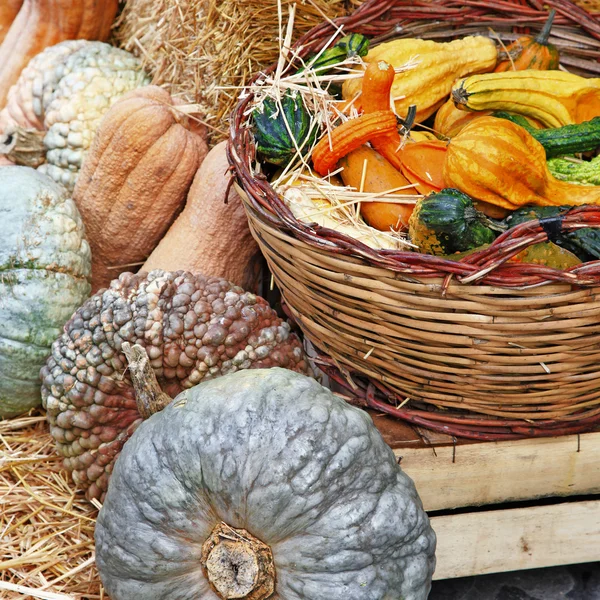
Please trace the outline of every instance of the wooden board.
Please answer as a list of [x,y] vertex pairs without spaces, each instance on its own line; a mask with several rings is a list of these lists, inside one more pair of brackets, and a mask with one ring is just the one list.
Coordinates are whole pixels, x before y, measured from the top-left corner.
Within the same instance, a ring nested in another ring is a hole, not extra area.
[[554,496],[582,495],[600,493],[600,432],[586,434],[504,442],[491,442],[454,446],[440,446],[425,448],[402,448],[394,450],[395,454],[402,458],[400,463],[403,469],[414,481],[426,510],[432,511],[462,507],[492,504]]
[[600,561],[600,499],[526,508],[465,513],[457,515],[432,517],[431,523],[438,537],[436,571],[433,579],[445,579],[490,573],[590,562]]

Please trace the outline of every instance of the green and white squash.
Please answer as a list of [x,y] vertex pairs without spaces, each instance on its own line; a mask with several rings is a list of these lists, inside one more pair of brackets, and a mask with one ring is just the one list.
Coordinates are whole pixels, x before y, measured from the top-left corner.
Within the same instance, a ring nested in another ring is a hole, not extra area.
[[[96,561],[103,584],[113,600],[213,600],[232,598],[255,600],[427,600],[435,563],[435,536],[411,479],[405,475],[367,413],[350,405],[307,376],[280,368],[239,371],[201,384],[181,393],[165,409],[145,419],[125,445],[117,460],[95,530]],[[144,371],[144,357],[132,361],[126,349],[133,381]],[[136,385],[138,402],[153,387]]]
[[0,238],[0,418],[11,417],[22,413],[41,403],[41,383],[39,372],[50,352],[51,345],[60,334],[65,323],[90,294],[91,259],[90,250],[84,234],[84,227],[77,208],[64,188],[47,177],[31,168],[18,166],[1,166],[0,171],[0,219],[2,223],[2,234]]

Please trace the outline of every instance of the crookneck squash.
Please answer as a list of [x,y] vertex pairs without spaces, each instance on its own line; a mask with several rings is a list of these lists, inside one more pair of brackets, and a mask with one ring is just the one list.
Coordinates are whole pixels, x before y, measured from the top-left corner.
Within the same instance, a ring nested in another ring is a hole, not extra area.
[[569,205],[600,204],[600,186],[585,186],[557,180],[548,170],[544,148],[531,134],[522,127],[505,119],[486,116],[468,123],[449,143],[444,168],[444,178],[447,186],[458,189],[474,198],[512,210],[526,204],[545,205]]
[[124,273],[106,290],[93,296],[80,307],[65,326],[64,333],[53,342],[51,355],[42,371],[42,399],[59,453],[65,457],[64,463],[78,485],[85,490],[88,498],[101,498],[106,490],[115,459],[124,444],[141,421],[121,344],[126,341],[146,347],[151,365],[164,391],[172,397],[202,381],[242,369],[280,366],[306,373],[310,372],[300,341],[263,298],[247,292],[225,280],[182,271],[168,272],[157,270],[150,273]]
[[547,127],[555,127],[588,121],[600,115],[600,78],[586,78],[572,73],[555,70],[527,70],[495,73],[483,73],[455,80],[451,91],[453,100],[459,108],[470,111],[497,110],[510,112],[534,118]]
[[[191,182],[208,151],[205,140],[191,130],[190,119],[175,106],[168,92],[156,86],[145,86],[131,92],[116,102],[104,116],[94,138],[73,194],[84,221],[92,253],[92,281],[93,291],[106,286],[130,265],[143,262],[154,249],[183,207]],[[198,231],[186,238],[185,243],[191,243],[194,237],[203,239],[203,235]],[[177,268],[188,268],[182,263]]]
[[39,371],[50,353],[50,347],[75,309],[83,303],[90,291],[91,256],[78,210],[63,188],[45,176],[28,167],[0,166],[0,217],[2,221],[2,233],[0,237],[0,418],[10,417],[24,412],[41,403]]
[[[95,527],[96,561],[103,584],[113,600],[164,600],[168,598],[280,600],[427,600],[434,568],[435,535],[411,479],[403,472],[367,413],[346,403],[311,378],[282,369],[263,369],[231,374],[184,391],[162,411],[143,422],[123,449]],[[129,368],[141,373],[144,357],[133,354]]]
[[4,106],[9,89],[16,81],[29,60],[46,48],[66,40],[86,39],[91,40],[104,40],[108,37],[118,6],[118,0],[24,0],[20,9],[0,47],[0,107]]
[[[369,51],[364,60],[368,63],[385,60],[395,68],[410,64],[411,60],[415,61],[414,67],[396,74],[392,88],[392,96],[395,100],[395,111],[400,117],[406,118],[410,105],[417,105],[415,122],[420,123],[434,113],[445,101],[456,78],[472,73],[479,73],[493,70],[497,60],[497,50],[493,40],[482,36],[469,36],[449,42],[437,42],[415,38],[399,39],[377,45]],[[353,78],[345,81],[342,88],[344,98],[349,100],[357,96],[361,92],[362,82],[360,78]],[[359,96],[355,104],[359,108],[363,107]]]
[[5,125],[0,140],[0,152],[15,162],[29,166],[42,165],[38,168],[71,191],[74,187],[78,173],[102,117],[114,102],[130,90],[149,83],[148,76],[142,71],[140,61],[130,53],[102,42],[68,41],[50,48],[33,59],[16,85],[18,89],[11,93],[11,103],[22,98],[25,102],[22,112],[10,104],[6,110],[17,115],[24,112],[28,120],[32,111],[41,126],[42,131],[25,131],[22,123],[0,114],[0,124]]

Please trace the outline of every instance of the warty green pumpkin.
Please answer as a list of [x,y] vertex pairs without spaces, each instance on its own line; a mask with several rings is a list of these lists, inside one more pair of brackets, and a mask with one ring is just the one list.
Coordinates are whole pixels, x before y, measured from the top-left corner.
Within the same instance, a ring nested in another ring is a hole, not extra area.
[[[367,413],[350,405],[309,377],[282,368],[242,371],[201,384],[180,394],[162,411],[151,416],[140,425],[119,456],[95,529],[96,561],[102,581],[112,600],[217,600],[221,599],[276,600],[427,600],[435,564],[435,536],[411,479],[403,472]],[[143,355],[135,354],[135,346],[128,351],[129,368],[135,373],[144,373]],[[136,390],[140,402],[152,387],[142,375]]]
[[164,391],[171,397],[203,381],[242,369],[280,366],[308,374],[310,369],[299,339],[263,298],[247,292],[224,279],[183,271],[157,271],[122,274],[108,288],[93,295],[75,312],[53,344],[51,353],[42,371],[42,400],[59,453],[65,457],[64,467],[73,473],[73,478],[89,499],[101,499],[106,491],[115,458],[142,419],[137,407],[122,346],[125,341],[146,347],[154,370]]
[[0,218],[2,222],[2,234],[0,238],[0,418],[15,416],[39,404],[41,400],[39,372],[50,352],[50,347],[76,308],[81,305],[90,293],[91,261],[90,248],[85,238],[83,225],[78,210],[64,188],[30,167],[2,166],[0,170]]

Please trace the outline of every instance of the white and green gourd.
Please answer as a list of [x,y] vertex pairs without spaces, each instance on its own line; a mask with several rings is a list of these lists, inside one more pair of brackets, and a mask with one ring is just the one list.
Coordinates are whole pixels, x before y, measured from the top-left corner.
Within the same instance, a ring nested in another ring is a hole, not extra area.
[[105,113],[115,101],[131,90],[149,83],[150,79],[142,69],[140,61],[130,53],[102,42],[78,40],[62,42],[45,50],[33,58],[9,92],[7,105],[0,113],[0,153],[16,164],[37,168],[71,191],[74,187],[78,173],[100,122]]
[[41,381],[39,373],[50,353],[51,344],[60,334],[65,323],[90,294],[91,255],[78,209],[64,188],[43,174],[29,167],[17,166],[1,166],[0,171],[0,217],[3,229],[0,239],[0,419],[24,413],[41,402]]

